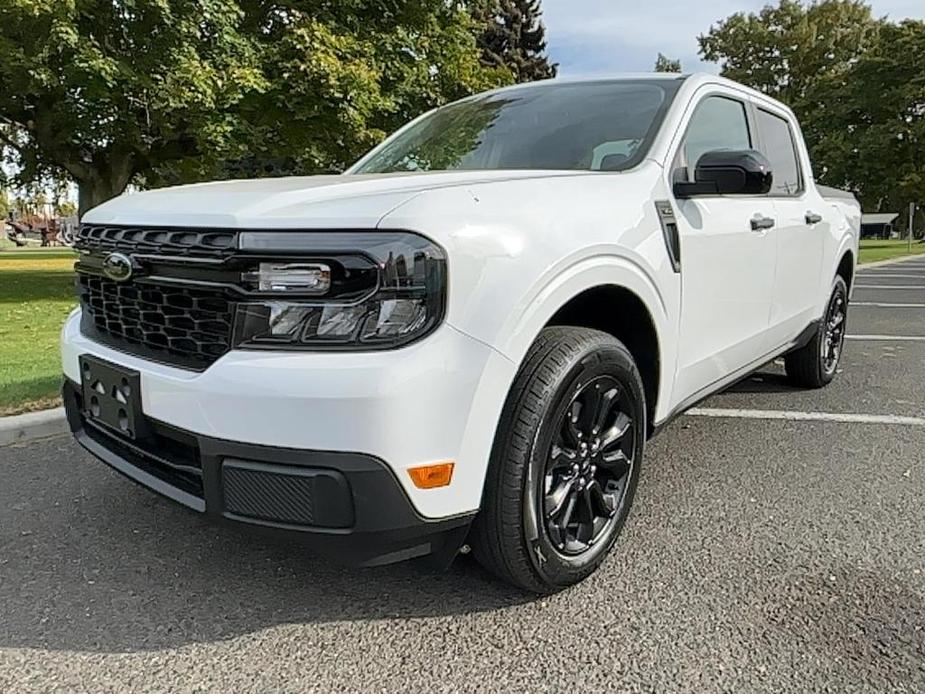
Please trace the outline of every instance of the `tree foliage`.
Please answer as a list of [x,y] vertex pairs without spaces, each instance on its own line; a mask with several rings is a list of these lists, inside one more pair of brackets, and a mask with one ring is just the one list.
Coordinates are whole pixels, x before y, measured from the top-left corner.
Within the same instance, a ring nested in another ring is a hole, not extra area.
[[3,221],[9,218],[12,208],[12,204],[8,193],[5,188],[0,187],[0,231],[4,226]]
[[845,71],[857,57],[869,47],[876,44],[880,23],[873,18],[869,7],[859,0],[826,0],[806,6],[795,0],[781,0],[777,6],[767,5],[757,13],[736,13],[712,26],[707,34],[698,37],[702,57],[706,60],[719,63],[724,76],[750,86],[792,105],[797,105],[812,89],[817,80],[826,75]]
[[900,212],[904,223],[909,202],[925,205],[925,22],[908,20],[898,24],[885,23],[880,30],[880,41],[864,53],[845,72],[828,75],[818,82],[812,99],[807,99],[805,129],[812,138],[814,155],[825,164],[824,180],[838,183],[858,192],[866,209]]
[[817,181],[850,189],[858,194],[865,210],[901,211],[910,200],[925,201],[925,23],[909,20],[898,25],[872,16],[869,6],[853,0],[823,0],[805,6],[792,0],[781,0],[777,6],[767,6],[756,14],[737,13],[719,22],[699,39],[702,57],[720,64],[722,74],[786,102],[799,118],[812,156]]
[[668,73],[682,73],[682,65],[680,60],[671,59],[659,52],[654,67],[655,72]]
[[78,183],[84,207],[119,193],[135,175],[190,152],[221,149],[232,126],[230,113],[248,91],[264,87],[254,47],[240,31],[243,11],[231,0],[4,0],[0,14],[0,136],[17,157],[22,182],[33,182],[49,172],[65,172]]
[[472,19],[461,7],[443,0],[194,0],[4,0],[0,7],[0,139],[18,163],[20,184],[64,173],[79,184],[82,211],[121,192],[130,181],[150,186],[219,176],[305,173],[342,168],[388,132],[419,112],[466,94],[510,81],[509,71],[481,66]]
[[540,0],[475,0],[470,7],[480,29],[477,42],[482,55],[483,64],[489,67],[510,71],[516,82],[524,82],[555,77],[557,73],[557,65],[549,62],[546,52],[545,28],[541,20]]

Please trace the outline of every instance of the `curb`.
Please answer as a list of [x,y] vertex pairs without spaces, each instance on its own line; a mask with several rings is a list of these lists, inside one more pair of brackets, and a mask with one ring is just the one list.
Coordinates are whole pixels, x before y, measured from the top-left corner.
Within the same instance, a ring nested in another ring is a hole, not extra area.
[[916,259],[925,259],[925,253],[919,253],[910,255],[902,256],[895,258],[878,261],[869,262],[869,263],[858,264],[856,268],[864,268],[864,269],[895,264]]
[[53,409],[4,417],[0,417],[0,447],[63,434],[69,431],[63,406]]

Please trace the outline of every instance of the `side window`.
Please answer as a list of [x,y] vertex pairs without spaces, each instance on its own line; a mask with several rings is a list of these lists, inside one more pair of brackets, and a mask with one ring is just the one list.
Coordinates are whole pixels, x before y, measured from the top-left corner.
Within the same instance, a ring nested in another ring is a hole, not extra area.
[[773,181],[770,194],[781,196],[790,196],[799,194],[802,189],[802,184],[796,146],[792,131],[787,120],[764,110],[758,108],[757,125],[760,132],[765,155],[771,163],[773,175]]
[[688,125],[687,131],[673,168],[682,180],[693,180],[693,172],[697,162],[704,153],[715,150],[737,150],[750,149],[752,145],[745,105],[741,102],[734,99],[718,96],[710,96],[699,103]]

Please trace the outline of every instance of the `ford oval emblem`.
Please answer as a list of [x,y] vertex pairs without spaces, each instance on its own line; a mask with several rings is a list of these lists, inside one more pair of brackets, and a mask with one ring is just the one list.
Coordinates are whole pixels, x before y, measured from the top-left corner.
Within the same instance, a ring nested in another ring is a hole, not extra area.
[[103,273],[109,278],[116,281],[121,282],[128,280],[133,275],[133,266],[132,259],[128,256],[124,254],[115,252],[109,254],[104,260],[102,266]]

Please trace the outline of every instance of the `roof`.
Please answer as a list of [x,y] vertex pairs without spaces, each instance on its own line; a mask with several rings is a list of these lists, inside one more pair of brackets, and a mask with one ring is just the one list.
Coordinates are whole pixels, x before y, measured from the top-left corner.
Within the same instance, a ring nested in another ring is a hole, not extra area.
[[863,224],[888,224],[894,221],[899,215],[898,213],[875,213],[871,214],[863,214],[861,222]]
[[543,88],[552,88],[566,84],[590,84],[611,83],[623,81],[668,82],[682,83],[692,92],[704,85],[723,85],[745,93],[753,97],[773,104],[795,117],[787,105],[760,91],[721,76],[706,72],[674,73],[646,72],[648,73],[624,73],[579,75],[553,78],[509,85],[470,96],[460,100],[476,99],[489,95],[504,94],[521,90]]

